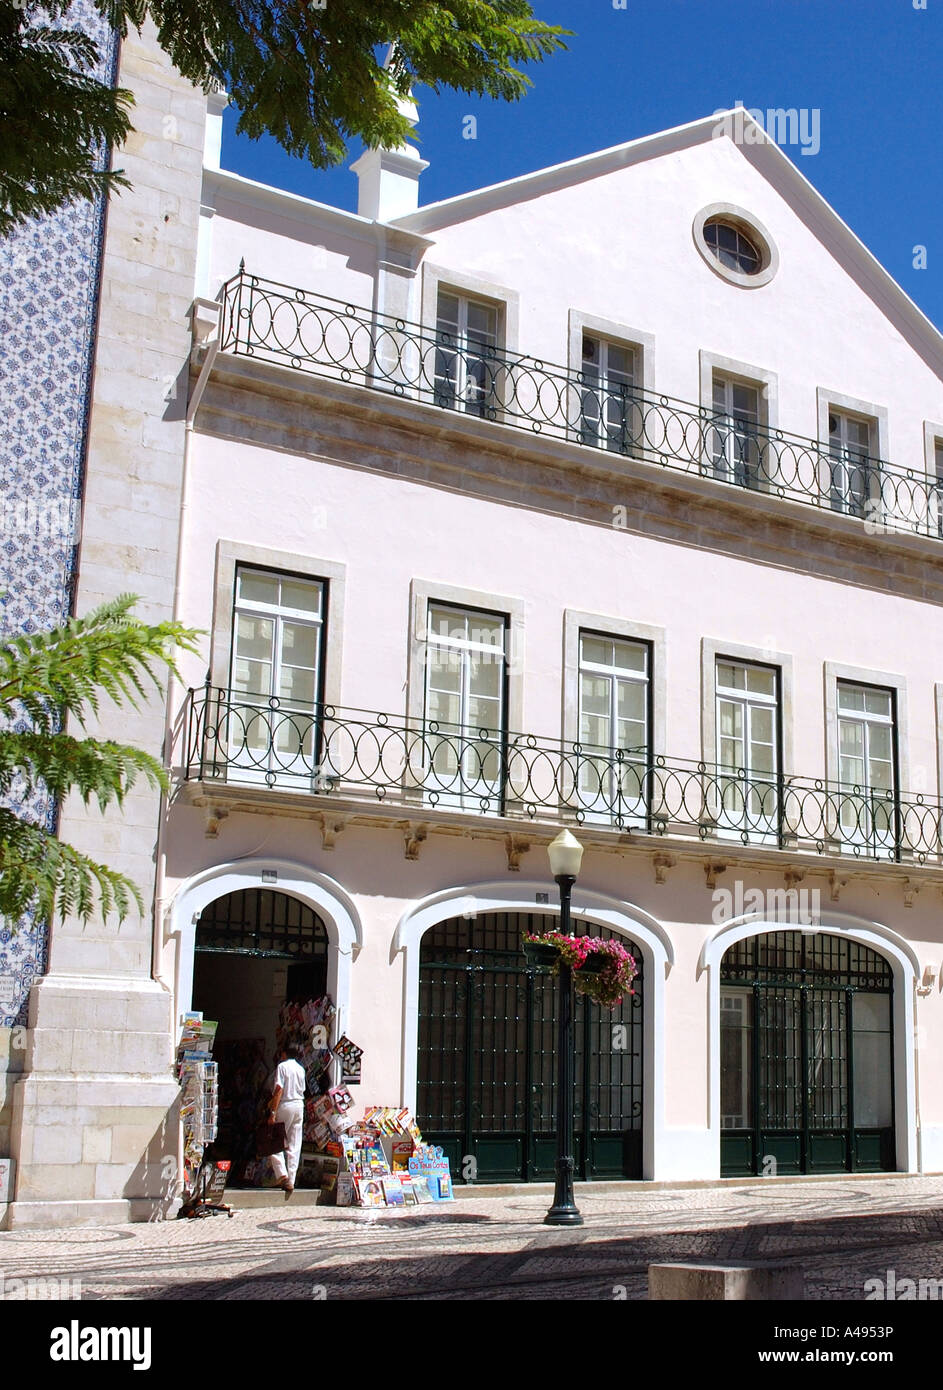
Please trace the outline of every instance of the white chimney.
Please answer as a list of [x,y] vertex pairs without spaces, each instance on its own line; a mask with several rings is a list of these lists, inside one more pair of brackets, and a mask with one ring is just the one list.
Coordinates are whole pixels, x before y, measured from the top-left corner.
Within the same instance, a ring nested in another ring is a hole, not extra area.
[[[407,144],[394,149],[369,149],[350,167],[359,179],[358,214],[372,220],[388,222],[418,209],[419,201],[419,176],[428,166],[428,161],[422,160],[415,145]],[[418,122],[418,111],[411,97],[396,97],[398,110],[414,127]],[[391,45],[384,66],[389,69],[393,49]]]

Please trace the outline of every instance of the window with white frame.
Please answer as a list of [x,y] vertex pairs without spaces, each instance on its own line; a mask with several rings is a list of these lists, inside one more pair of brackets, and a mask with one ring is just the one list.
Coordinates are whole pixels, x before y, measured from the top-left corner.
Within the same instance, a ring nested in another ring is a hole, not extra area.
[[716,663],[715,682],[721,825],[749,835],[768,836],[778,832],[779,716],[779,673],[776,667],[735,661],[720,657]]
[[498,380],[498,348],[499,316],[497,306],[439,288],[437,300],[436,342],[434,382],[434,396],[437,404],[485,416],[496,412],[499,403]]
[[868,504],[879,488],[878,463],[876,456],[877,421],[869,418],[830,408],[828,414],[829,446],[829,492],[832,509],[863,518],[868,515]]
[[582,340],[580,379],[580,439],[582,443],[624,453],[632,453],[639,447],[642,436],[642,412],[636,393],[639,382],[639,350],[631,345],[619,344],[603,338],[584,334]]
[[503,615],[429,602],[427,619],[424,747],[425,787],[440,800],[478,806],[481,800],[501,797],[505,733],[507,617]]
[[760,434],[766,424],[761,389],[758,385],[714,372],[712,382],[712,417],[707,435],[711,465],[715,477],[742,487],[757,488],[766,480],[765,457],[765,441]]
[[581,631],[579,659],[579,728],[580,750],[578,791],[580,808],[592,814],[615,818],[643,813],[647,799],[648,783],[647,773],[650,745],[650,648],[648,643]]
[[238,566],[236,572],[230,688],[229,761],[266,773],[314,771],[313,761],[317,739],[318,703],[321,695],[326,587],[325,582]]
[[893,847],[896,841],[897,762],[895,692],[891,689],[839,681],[837,685],[837,705],[839,749],[840,809],[839,815],[842,839],[850,843],[881,849]]

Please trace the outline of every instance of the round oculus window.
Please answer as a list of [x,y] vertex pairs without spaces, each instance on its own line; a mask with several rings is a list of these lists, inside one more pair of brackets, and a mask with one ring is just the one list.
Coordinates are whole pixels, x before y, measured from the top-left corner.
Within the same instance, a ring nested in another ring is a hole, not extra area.
[[755,288],[768,283],[778,271],[779,256],[771,237],[756,218],[729,204],[716,203],[702,209],[695,217],[692,229],[696,248],[712,270],[730,283],[746,288]]
[[759,250],[740,228],[730,222],[717,218],[706,223],[703,230],[705,243],[719,262],[728,269],[747,275],[757,274],[762,267],[762,257]]

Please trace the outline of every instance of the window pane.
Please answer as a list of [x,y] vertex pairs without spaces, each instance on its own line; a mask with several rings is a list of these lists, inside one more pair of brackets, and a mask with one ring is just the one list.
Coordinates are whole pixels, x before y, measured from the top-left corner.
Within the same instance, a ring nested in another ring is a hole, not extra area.
[[859,1127],[890,1127],[893,1117],[891,1073],[890,996],[854,993],[852,1007],[854,1055],[854,1124]]
[[470,672],[470,690],[473,695],[494,698],[499,698],[504,665],[497,660],[473,655],[469,658]]
[[745,994],[724,992],[721,996],[720,1027],[721,1088],[722,1129],[749,1129],[752,1125],[752,996]]
[[865,708],[868,713],[880,715],[889,718],[891,714],[891,692],[884,690],[876,690],[872,689],[864,691],[865,701]]
[[308,583],[292,580],[283,580],[281,588],[281,605],[285,607],[314,614],[321,614],[322,586],[317,583]]
[[313,704],[316,697],[316,673],[312,670],[282,665],[281,674],[279,696],[283,699],[296,703]]
[[724,663],[717,663],[717,684],[728,689],[745,689],[745,680],[743,668]]
[[237,617],[236,653],[239,658],[250,658],[267,661],[272,660],[273,650],[274,622],[270,619],[257,618],[241,614]]
[[452,640],[464,640],[467,635],[467,621],[465,615],[449,609],[430,604],[429,611],[429,634],[441,638],[446,638]]
[[238,600],[255,603],[263,603],[276,606],[278,598],[278,581],[277,577],[257,573],[252,571],[240,570],[238,576]]
[[861,688],[849,686],[839,683],[838,688],[838,702],[839,708],[854,711],[864,711],[864,692]]
[[582,705],[584,712],[588,713],[609,715],[610,707],[610,683],[607,678],[600,676],[591,676],[584,673],[582,680]]
[[582,660],[596,664],[610,666],[612,662],[613,644],[605,639],[593,636],[582,636],[581,641],[581,654]]
[[754,693],[772,696],[776,694],[776,673],[772,669],[754,668],[746,668],[747,689]]
[[233,687],[236,692],[267,696],[271,695],[272,669],[271,663],[237,658],[234,664]]
[[285,621],[282,627],[282,660],[287,664],[312,668],[316,665],[319,629],[308,625]]
[[497,319],[496,310],[492,307],[469,301],[467,308],[467,320],[469,337],[481,342],[493,342],[496,338],[496,327]]
[[438,297],[437,313],[438,325],[439,329],[450,330],[453,334],[457,332],[459,321],[459,301],[457,297],[440,291]]
[[647,665],[647,648],[639,644],[624,642],[614,642],[613,647],[613,655],[614,665],[621,669],[630,670],[645,673]]
[[618,702],[618,715],[620,719],[644,723],[646,712],[646,702],[647,690],[645,685],[640,682],[619,681],[617,694]]
[[497,651],[503,651],[504,641],[505,624],[503,620],[486,615],[478,614],[470,614],[468,618],[468,636],[470,641],[494,647]]

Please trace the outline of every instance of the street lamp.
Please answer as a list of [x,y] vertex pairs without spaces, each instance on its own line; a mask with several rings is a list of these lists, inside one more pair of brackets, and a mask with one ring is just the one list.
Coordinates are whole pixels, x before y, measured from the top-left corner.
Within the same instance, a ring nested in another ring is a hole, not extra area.
[[[573,1226],[583,1224],[583,1219],[575,1203],[573,1184],[574,1161],[573,1108],[574,1074],[572,967],[561,958],[559,963],[557,1129],[556,1179],[553,1205],[544,1218],[545,1224]],[[568,830],[563,830],[548,847],[551,871],[560,889],[560,931],[563,936],[570,934],[570,902],[572,889],[579,872],[584,848]]]

